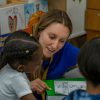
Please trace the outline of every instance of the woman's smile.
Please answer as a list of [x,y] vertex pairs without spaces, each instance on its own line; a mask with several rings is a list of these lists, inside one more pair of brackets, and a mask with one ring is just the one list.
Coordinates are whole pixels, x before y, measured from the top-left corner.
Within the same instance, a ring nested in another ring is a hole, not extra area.
[[57,52],[63,47],[65,43],[67,38],[68,38],[69,34],[69,29],[65,26],[62,24],[56,23],[52,23],[54,24],[49,25],[46,29],[41,32],[40,35],[39,41],[43,49],[43,53],[45,57],[49,58],[50,57]]

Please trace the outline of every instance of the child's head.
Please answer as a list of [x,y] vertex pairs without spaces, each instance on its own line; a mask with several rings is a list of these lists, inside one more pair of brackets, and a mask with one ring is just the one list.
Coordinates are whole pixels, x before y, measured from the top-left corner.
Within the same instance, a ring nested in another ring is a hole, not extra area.
[[91,82],[92,83],[94,84],[92,85],[100,85],[100,38],[97,38],[93,39],[84,44],[82,48],[81,49],[78,60],[78,64],[80,71],[86,79],[86,80]]
[[39,44],[34,38],[29,36],[26,32],[20,31],[16,31],[16,35],[18,33],[23,34],[22,37],[18,38],[12,38],[11,36],[6,39],[6,44],[5,42],[1,58],[0,68],[4,67],[6,61],[6,64],[8,64],[14,69],[19,71],[32,72],[37,68],[35,67],[40,65],[38,64],[41,64],[42,56],[42,52],[41,48]]
[[30,41],[30,36],[27,32],[20,30],[18,31],[14,31],[16,32],[10,33],[10,34],[6,39],[4,43],[4,45],[9,41],[13,39],[29,39]]

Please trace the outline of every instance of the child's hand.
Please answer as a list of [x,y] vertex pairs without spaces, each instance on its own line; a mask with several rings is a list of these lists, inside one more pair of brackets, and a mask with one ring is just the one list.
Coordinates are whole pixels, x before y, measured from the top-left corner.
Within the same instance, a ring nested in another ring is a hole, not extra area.
[[31,82],[31,87],[33,91],[35,91],[40,94],[44,92],[46,89],[51,90],[51,88],[44,82],[38,78],[36,79],[35,80]]

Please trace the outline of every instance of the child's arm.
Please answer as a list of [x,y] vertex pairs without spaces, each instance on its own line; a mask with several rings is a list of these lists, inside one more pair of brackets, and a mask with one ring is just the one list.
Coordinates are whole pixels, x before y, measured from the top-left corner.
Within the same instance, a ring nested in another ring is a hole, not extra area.
[[27,78],[22,78],[24,77],[20,75],[16,75],[16,76],[12,78],[9,89],[12,89],[10,90],[14,92],[13,93],[17,95],[17,97],[21,99],[22,100],[36,100],[36,99],[32,93],[32,92],[29,82],[28,84],[28,80],[25,79]]
[[27,95],[26,95],[20,98],[22,100],[38,100],[32,95],[34,94],[29,94]]

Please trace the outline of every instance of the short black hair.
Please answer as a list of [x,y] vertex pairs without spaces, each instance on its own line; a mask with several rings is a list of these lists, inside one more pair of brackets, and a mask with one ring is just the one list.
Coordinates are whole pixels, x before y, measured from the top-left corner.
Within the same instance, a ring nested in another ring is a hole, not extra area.
[[85,43],[82,47],[80,51],[80,53],[78,59],[78,64],[80,71],[86,79],[90,81],[95,85],[96,85],[100,84],[100,38],[95,38]]

